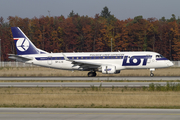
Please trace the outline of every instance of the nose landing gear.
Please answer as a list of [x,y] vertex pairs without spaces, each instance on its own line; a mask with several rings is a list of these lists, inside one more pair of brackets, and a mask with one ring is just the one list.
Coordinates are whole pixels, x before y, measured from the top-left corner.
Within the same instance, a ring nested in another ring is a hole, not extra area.
[[154,75],[152,72],[151,70],[150,77],[153,77]]
[[153,77],[154,76],[153,71],[156,71],[154,70],[156,69],[152,68],[150,70],[150,77]]

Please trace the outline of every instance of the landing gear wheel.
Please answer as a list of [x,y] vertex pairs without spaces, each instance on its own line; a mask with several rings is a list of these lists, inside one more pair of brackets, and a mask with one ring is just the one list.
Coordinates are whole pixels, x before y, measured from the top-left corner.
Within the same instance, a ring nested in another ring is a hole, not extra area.
[[96,72],[93,72],[93,76],[95,77],[97,75]]
[[92,77],[93,75],[92,71],[91,73],[90,71],[88,74],[88,77]]
[[155,71],[155,68],[150,68],[150,77],[153,77],[154,76],[153,71]]
[[153,77],[155,75],[152,73],[150,73],[150,77]]
[[88,77],[95,77],[96,76],[96,72],[89,72],[88,75]]

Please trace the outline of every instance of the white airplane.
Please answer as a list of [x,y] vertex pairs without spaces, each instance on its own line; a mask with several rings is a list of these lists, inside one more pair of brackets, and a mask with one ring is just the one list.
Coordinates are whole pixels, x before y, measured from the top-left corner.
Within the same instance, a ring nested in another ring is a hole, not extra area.
[[9,54],[9,58],[14,59],[18,61],[32,64],[40,66],[53,68],[65,70],[70,70],[91,71],[87,73],[89,77],[93,77],[96,76],[96,72],[101,72],[104,74],[115,74],[120,73],[121,70],[128,69],[150,69],[150,76],[152,77],[154,76],[153,71],[157,68],[163,68],[173,66],[173,63],[169,60],[161,55],[155,52],[102,52],[98,52],[70,53],[49,53],[40,49],[36,48],[35,46],[21,30],[19,27],[13,27],[11,28],[16,48],[17,52],[17,55],[11,54]]

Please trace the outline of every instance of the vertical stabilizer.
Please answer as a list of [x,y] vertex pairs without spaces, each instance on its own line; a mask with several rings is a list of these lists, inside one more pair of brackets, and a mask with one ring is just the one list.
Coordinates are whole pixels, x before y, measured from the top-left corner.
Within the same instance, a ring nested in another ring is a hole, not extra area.
[[11,27],[11,29],[13,36],[15,45],[17,52],[18,55],[22,55],[33,54],[37,54],[41,53],[39,51],[34,45],[28,38],[21,30],[19,27]]

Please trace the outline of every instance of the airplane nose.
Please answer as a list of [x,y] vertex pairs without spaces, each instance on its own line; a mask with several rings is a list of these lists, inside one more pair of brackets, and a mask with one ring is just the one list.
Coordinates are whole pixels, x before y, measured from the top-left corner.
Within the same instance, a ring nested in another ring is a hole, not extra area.
[[167,64],[167,66],[173,66],[174,64],[170,61],[168,61]]

